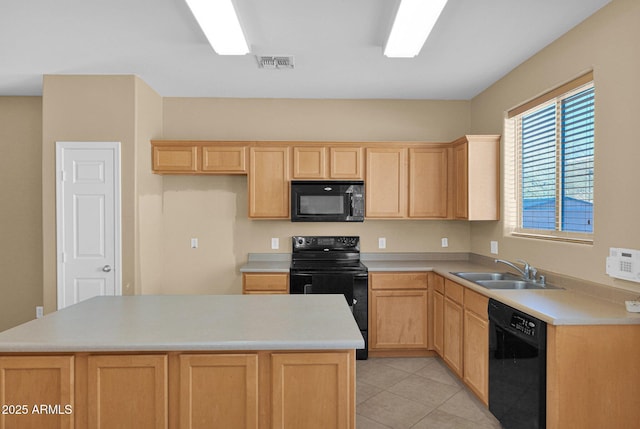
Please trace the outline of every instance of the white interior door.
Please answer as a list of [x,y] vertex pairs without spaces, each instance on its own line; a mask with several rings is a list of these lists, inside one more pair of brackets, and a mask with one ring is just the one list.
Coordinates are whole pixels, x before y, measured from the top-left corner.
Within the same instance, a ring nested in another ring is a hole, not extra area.
[[58,310],[97,295],[121,295],[120,226],[120,142],[56,142],[56,151],[57,259],[57,286]]

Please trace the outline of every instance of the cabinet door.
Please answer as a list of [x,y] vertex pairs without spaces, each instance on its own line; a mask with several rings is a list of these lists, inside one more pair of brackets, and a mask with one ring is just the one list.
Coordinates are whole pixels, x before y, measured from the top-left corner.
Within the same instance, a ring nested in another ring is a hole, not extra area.
[[369,342],[369,346],[372,350],[379,349],[428,349],[428,307],[427,290],[371,290],[371,326]]
[[407,148],[367,148],[366,183],[366,218],[402,218],[407,216],[407,167],[406,163],[407,153]]
[[465,310],[464,315],[464,354],[463,358],[464,374],[463,380],[467,385],[481,400],[486,406],[488,403],[488,321],[475,313],[471,311]]
[[289,279],[288,274],[280,273],[243,273],[243,294],[261,294],[265,293],[276,294],[285,294],[289,293]]
[[180,429],[212,428],[217,427],[223,428],[258,429],[258,356],[254,354],[185,354],[180,356]]
[[87,402],[88,410],[89,428],[101,428],[162,429],[166,428],[168,423],[167,406],[168,397],[167,392],[167,355],[102,355],[88,357],[88,382],[87,386],[88,396]]
[[289,218],[289,147],[252,147],[250,153],[250,171],[248,176],[249,190],[249,218]]
[[153,146],[152,153],[152,168],[154,173],[195,173],[198,169],[198,163],[197,159],[198,149],[196,145],[190,146]]
[[[63,428],[72,429],[74,425],[74,356],[13,356],[11,357],[0,357],[0,421],[0,429],[27,428]],[[41,406],[48,407],[40,414]]]
[[247,146],[219,146],[202,146],[202,172],[229,174],[247,174],[246,162],[247,154]]
[[444,350],[444,296],[441,292],[433,291],[433,348],[442,358]]
[[456,144],[453,149],[454,165],[454,217],[458,219],[468,219],[468,200],[469,196],[468,191],[468,144],[466,143]]
[[326,154],[327,150],[325,147],[293,147],[293,178],[298,179],[322,179],[327,177],[327,172],[326,168],[327,160]]
[[447,218],[448,170],[448,148],[411,148],[409,152],[409,217],[418,218]]
[[444,336],[444,348],[443,359],[456,374],[461,378],[463,374],[463,307],[445,296],[444,301],[444,324],[443,328]]
[[362,147],[330,147],[330,178],[335,179],[363,179],[362,160]]
[[351,352],[304,353],[274,353],[271,360],[272,364],[272,429],[300,428],[311,429],[355,429],[355,393],[355,353]]

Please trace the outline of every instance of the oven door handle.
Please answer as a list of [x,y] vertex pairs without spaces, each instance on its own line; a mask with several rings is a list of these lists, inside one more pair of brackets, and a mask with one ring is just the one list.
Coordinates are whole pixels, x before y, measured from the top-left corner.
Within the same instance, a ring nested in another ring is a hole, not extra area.
[[312,288],[312,284],[308,283],[303,285],[303,293],[306,294],[312,294],[313,292]]

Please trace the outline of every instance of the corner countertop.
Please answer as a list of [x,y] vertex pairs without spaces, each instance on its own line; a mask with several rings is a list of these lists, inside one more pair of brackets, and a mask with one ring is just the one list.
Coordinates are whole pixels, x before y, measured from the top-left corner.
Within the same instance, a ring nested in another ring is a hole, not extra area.
[[[467,254],[441,253],[362,253],[361,259],[371,273],[382,272],[403,272],[432,271],[485,296],[495,299],[553,325],[640,325],[640,313],[627,312],[622,299],[612,301],[581,292],[580,283],[558,290],[496,290],[488,289],[456,276],[451,273],[467,271],[488,272],[497,270],[494,266],[470,262]],[[250,259],[245,267],[259,271],[260,266],[288,272],[288,266],[276,266],[283,261],[269,261],[273,256],[262,258]],[[587,286],[585,281],[585,289],[593,290],[593,284]],[[564,287],[562,283],[556,283],[557,286]],[[611,289],[606,286],[601,287],[605,289]],[[497,271],[503,271],[502,267]]]
[[250,350],[291,350],[354,349],[364,347],[364,341],[346,302],[342,295],[161,295],[96,297],[0,333],[0,353],[27,352],[161,351]]

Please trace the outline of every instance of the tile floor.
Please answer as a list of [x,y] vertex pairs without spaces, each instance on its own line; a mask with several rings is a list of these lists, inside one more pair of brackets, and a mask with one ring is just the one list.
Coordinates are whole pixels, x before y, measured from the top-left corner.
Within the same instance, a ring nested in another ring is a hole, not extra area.
[[357,385],[356,396],[356,429],[500,429],[500,424],[466,387],[449,370],[439,358],[371,358],[365,361],[357,361],[356,374]]

